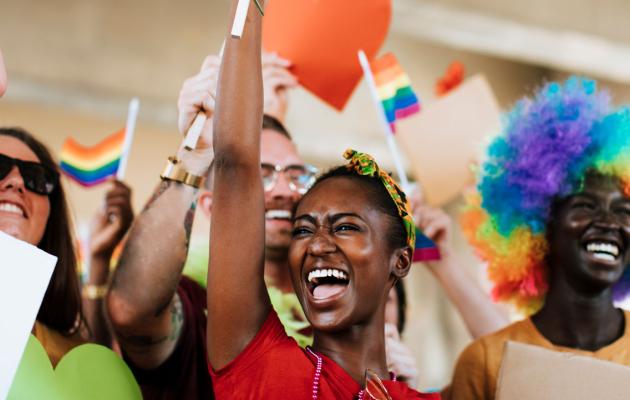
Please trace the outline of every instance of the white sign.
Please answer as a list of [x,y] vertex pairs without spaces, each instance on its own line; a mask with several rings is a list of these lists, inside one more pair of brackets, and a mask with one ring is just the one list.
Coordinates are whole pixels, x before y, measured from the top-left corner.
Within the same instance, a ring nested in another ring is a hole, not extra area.
[[0,314],[3,320],[0,344],[0,393],[0,399],[6,398],[29,336],[33,328],[37,313],[57,262],[57,258],[27,243],[0,232]]

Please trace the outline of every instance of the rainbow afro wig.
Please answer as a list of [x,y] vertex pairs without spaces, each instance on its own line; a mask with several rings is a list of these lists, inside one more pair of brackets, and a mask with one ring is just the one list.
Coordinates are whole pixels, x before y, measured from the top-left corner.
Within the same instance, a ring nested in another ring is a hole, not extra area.
[[[533,97],[521,99],[504,118],[502,132],[488,146],[485,162],[479,167],[477,193],[470,197],[461,221],[465,234],[482,259],[488,262],[488,275],[494,286],[491,294],[495,300],[510,302],[526,314],[532,314],[542,306],[548,285],[546,258],[548,247],[545,232],[553,200],[580,191],[586,175],[590,171],[618,177],[626,194],[630,196],[630,109],[624,107],[613,110],[608,93],[597,90],[596,82],[582,78],[572,77],[563,84],[549,83],[537,91]],[[630,268],[627,268],[622,279],[613,287],[615,299],[620,300],[630,292]]]

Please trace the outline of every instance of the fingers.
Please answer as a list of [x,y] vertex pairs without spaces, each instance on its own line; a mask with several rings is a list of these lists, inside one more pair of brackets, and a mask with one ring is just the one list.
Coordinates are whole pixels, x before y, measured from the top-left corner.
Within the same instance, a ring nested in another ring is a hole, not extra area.
[[219,68],[221,63],[221,58],[217,55],[208,55],[204,60],[201,67],[200,71],[203,72],[204,70],[213,69]]
[[292,64],[290,61],[280,57],[276,52],[271,53],[263,52],[262,57],[262,64],[263,68],[270,66],[280,67],[285,69],[290,67]]

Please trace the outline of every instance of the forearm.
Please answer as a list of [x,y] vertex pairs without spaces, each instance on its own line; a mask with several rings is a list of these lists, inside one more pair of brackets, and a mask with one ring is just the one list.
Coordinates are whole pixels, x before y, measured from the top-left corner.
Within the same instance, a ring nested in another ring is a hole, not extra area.
[[114,274],[108,296],[108,310],[114,328],[122,337],[137,336],[141,333],[147,337],[147,342],[153,341],[156,336],[165,336],[170,330],[168,310],[172,303],[186,258],[196,203],[197,190],[187,185],[165,180],[161,182],[152,198],[134,223]]
[[476,280],[468,274],[453,256],[447,256],[439,262],[432,264],[431,270],[445,291],[449,299],[456,307],[464,321],[471,335],[475,339],[500,329],[509,324],[509,318],[501,308],[491,300],[488,294],[483,291]]
[[[91,337],[91,341],[100,344],[104,346],[111,347],[112,336],[108,325],[104,307],[104,297],[98,293],[88,293],[83,293],[82,301],[84,313]],[[107,285],[109,274],[109,266],[111,257],[91,257],[90,264],[89,275],[87,285],[96,288],[101,288]]]

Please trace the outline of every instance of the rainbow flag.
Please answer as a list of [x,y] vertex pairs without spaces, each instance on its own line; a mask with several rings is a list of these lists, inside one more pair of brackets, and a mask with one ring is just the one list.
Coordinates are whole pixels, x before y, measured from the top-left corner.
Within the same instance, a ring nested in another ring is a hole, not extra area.
[[375,60],[369,64],[373,74],[378,96],[391,129],[392,133],[396,133],[395,124],[396,120],[408,117],[420,111],[421,107],[418,99],[411,86],[411,81],[392,53],[387,53],[380,58]]
[[413,262],[432,261],[439,260],[441,257],[439,250],[433,241],[423,234],[420,230],[416,228],[416,242],[413,257]]
[[123,156],[125,139],[125,129],[121,129],[94,146],[90,147],[83,146],[77,142],[72,138],[68,138],[63,145],[61,152],[61,170],[69,177],[83,186],[90,187],[101,183],[111,176],[115,176],[119,168],[121,157]]

